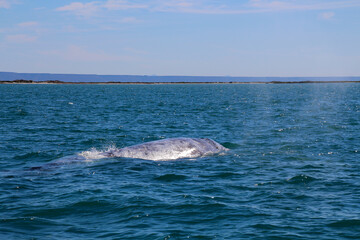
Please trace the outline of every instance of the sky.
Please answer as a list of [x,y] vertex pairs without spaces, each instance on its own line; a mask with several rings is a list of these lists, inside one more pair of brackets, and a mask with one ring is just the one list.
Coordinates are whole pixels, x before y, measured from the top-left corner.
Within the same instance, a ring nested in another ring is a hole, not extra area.
[[62,73],[120,75],[163,75],[281,77],[332,76],[360,76],[360,0],[183,0],[96,0],[92,1],[76,0],[51,1],[47,0],[0,0],[0,71],[31,73]]

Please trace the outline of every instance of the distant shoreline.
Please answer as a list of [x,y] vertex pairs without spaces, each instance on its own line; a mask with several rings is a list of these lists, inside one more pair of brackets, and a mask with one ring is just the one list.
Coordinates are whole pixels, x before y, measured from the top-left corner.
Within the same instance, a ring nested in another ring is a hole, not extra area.
[[38,81],[28,80],[18,79],[20,80],[4,81],[0,80],[0,84],[52,84],[59,85],[63,84],[68,85],[72,84],[76,85],[80,85],[84,84],[89,85],[161,85],[184,84],[295,84],[318,83],[360,83],[360,81],[352,81],[348,80],[340,81],[337,80],[333,81],[278,81],[260,82],[262,81],[256,82],[247,82],[231,81],[227,82],[223,81],[219,82],[110,82],[68,82],[56,80],[42,81]]
[[293,83],[316,82],[344,82],[351,81],[349,82],[360,81],[360,76],[327,76],[313,77],[309,76],[293,77],[290,76],[286,77],[267,76],[269,77],[233,76],[207,76],[171,75],[108,75],[86,74],[69,74],[47,73],[27,73],[5,72],[0,72],[0,81],[12,82],[15,81],[18,83],[28,81],[46,83],[79,84],[192,84],[196,83],[205,84],[212,84],[233,83],[237,84],[248,83]]

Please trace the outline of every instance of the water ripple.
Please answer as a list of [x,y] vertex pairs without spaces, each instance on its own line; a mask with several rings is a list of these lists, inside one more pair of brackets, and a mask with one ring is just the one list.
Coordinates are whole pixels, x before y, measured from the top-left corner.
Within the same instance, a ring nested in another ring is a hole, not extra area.
[[[360,167],[359,163],[360,89],[359,84],[311,84],[273,85],[264,84],[194,85],[96,85],[0,85],[0,121],[0,166],[0,239],[239,239],[359,239]],[[121,158],[99,159],[88,161],[78,153],[97,154],[111,146],[118,148],[148,141],[171,137],[210,137],[230,149],[226,155],[161,162]]]

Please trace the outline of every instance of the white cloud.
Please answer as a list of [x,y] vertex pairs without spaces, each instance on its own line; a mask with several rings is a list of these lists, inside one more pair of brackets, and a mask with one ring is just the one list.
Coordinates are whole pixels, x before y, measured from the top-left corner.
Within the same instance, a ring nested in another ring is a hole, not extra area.
[[84,17],[89,17],[93,15],[100,9],[99,2],[92,2],[84,3],[78,2],[74,2],[70,4],[56,9],[58,11],[65,11],[70,12],[76,15]]
[[141,22],[141,21],[134,17],[126,17],[122,19],[121,18],[120,23],[136,23]]
[[349,0],[343,1],[322,1],[296,0],[282,1],[284,0],[279,1],[265,0],[250,0],[249,5],[254,8],[265,11],[273,11],[296,10],[316,10],[335,9],[339,8],[358,7],[360,6],[360,1]]
[[18,0],[0,0],[0,9],[3,8],[8,9],[12,7],[12,5],[22,3]]
[[109,10],[120,10],[137,9],[144,9],[149,7],[148,5],[144,4],[134,4],[127,2],[129,1],[119,0],[109,0],[101,6]]
[[196,6],[195,2],[192,2],[188,0],[168,0],[170,1],[165,1],[161,3],[162,6],[172,8],[191,8]]
[[37,39],[37,37],[24,34],[17,34],[13,35],[7,35],[6,38],[7,41],[13,43],[26,43],[35,42]]
[[155,11],[166,12],[174,12],[189,13],[210,14],[220,14],[224,13],[225,7],[224,5],[217,5],[205,4],[203,1],[199,0],[198,1],[192,0],[163,0],[158,2],[152,6],[151,10]]
[[61,51],[59,50],[50,51],[42,52],[42,54],[46,55],[50,55],[63,58],[63,59],[71,61],[97,62],[110,61],[124,61],[131,60],[131,57],[123,56],[118,56],[110,54],[108,54],[102,51],[90,51],[79,46],[75,45],[71,45],[66,48],[66,49]]
[[89,17],[94,15],[98,12],[104,9],[109,10],[119,10],[140,9],[144,9],[148,8],[148,5],[144,4],[134,4],[124,0],[108,0],[105,2],[96,1],[85,3],[77,2],[73,2],[68,5],[56,8],[57,11],[66,11],[82,17]]
[[146,4],[138,0],[136,3],[125,0],[107,0],[105,1],[94,1],[86,3],[74,2],[70,4],[56,9],[58,11],[67,11],[79,16],[89,17],[100,11],[119,10],[126,11],[136,9],[141,9],[150,11],[187,13],[210,14],[242,14],[268,12],[283,11],[295,11],[318,10],[325,10],[355,7],[360,7],[360,0],[327,1],[323,0],[319,1],[305,0],[248,0],[247,3],[235,3],[226,5],[225,1],[220,1],[210,0],[206,1],[202,0],[158,0],[146,1]]
[[258,0],[250,0],[250,6],[256,8],[260,9],[275,10],[286,10],[291,9],[295,7],[291,1],[283,2],[285,1],[276,1]]
[[323,10],[354,7],[360,7],[360,1],[356,0],[332,1],[323,1],[301,0],[248,0],[247,3],[236,3],[230,4],[222,1],[182,0],[158,0],[151,8],[151,10],[167,12],[199,13],[200,14],[245,14],[254,13],[288,11]]
[[239,14],[260,13],[264,12],[287,11],[323,10],[345,8],[356,7],[360,7],[360,0],[328,1],[297,0],[250,0],[246,3],[228,4],[226,5],[225,1],[219,3],[216,1],[205,1],[207,2],[199,0],[198,1],[192,0],[161,0],[152,10],[171,12],[197,13],[208,14]]
[[6,9],[10,8],[11,4],[10,1],[6,0],[0,0],[0,8],[8,8]]
[[39,25],[39,23],[35,21],[31,21],[27,22],[23,22],[18,24],[19,27],[27,28],[30,27],[35,27]]
[[323,12],[325,13],[321,13],[319,16],[321,19],[328,20],[334,17],[335,15],[335,13],[333,12]]
[[161,1],[157,1],[157,3],[153,5],[151,9],[152,11],[167,12],[191,13],[198,14],[218,14],[229,13],[225,11],[230,11],[230,9],[226,9],[226,6],[222,4],[211,4],[211,1],[207,1],[206,5],[204,0],[196,0],[198,1],[192,0],[159,0]]

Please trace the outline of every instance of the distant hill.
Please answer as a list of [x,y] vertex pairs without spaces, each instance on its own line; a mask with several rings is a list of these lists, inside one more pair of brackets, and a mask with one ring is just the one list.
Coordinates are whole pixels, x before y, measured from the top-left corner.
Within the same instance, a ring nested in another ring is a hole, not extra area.
[[27,73],[5,72],[0,72],[0,81],[10,81],[22,79],[22,80],[45,81],[52,81],[75,82],[290,82],[313,81],[360,81],[360,77],[241,77],[219,76],[161,76],[139,75],[107,75],[85,74],[61,74],[39,73]]

